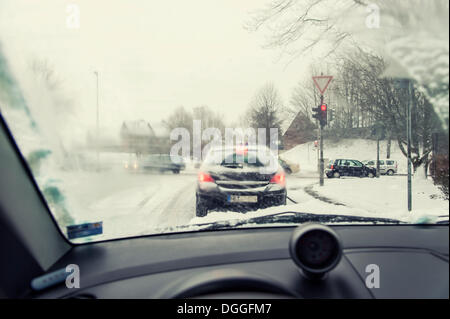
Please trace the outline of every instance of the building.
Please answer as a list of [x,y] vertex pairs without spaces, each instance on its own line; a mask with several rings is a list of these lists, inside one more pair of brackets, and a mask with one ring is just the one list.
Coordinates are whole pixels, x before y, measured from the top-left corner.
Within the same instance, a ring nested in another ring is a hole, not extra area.
[[120,133],[121,146],[124,151],[132,153],[147,153],[150,147],[150,139],[154,136],[154,132],[150,124],[143,120],[139,120],[135,121],[124,121],[121,126]]
[[122,150],[126,152],[143,154],[156,153],[168,153],[170,149],[169,141],[169,135],[162,125],[155,124],[154,126],[144,120],[138,120],[134,121],[123,121],[120,131],[121,146]]
[[309,118],[305,117],[300,111],[290,122],[286,121],[285,129],[283,130],[282,143],[284,149],[289,150],[297,145],[312,141],[316,139],[316,129],[315,124],[311,122]]

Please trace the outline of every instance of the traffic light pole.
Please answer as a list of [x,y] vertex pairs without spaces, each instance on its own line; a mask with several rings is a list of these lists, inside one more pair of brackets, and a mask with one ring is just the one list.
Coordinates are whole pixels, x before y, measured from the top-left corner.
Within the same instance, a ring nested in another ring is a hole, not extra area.
[[320,106],[313,109],[314,115],[312,116],[320,122],[319,126],[320,158],[319,178],[320,186],[324,186],[324,169],[323,146],[323,129],[326,124],[327,126],[327,105],[324,104],[324,97],[323,95],[332,79],[333,79],[333,76],[324,76],[322,73],[321,76],[313,76],[312,78],[315,85],[318,89],[321,94],[320,97]]
[[[320,153],[320,176],[319,178],[320,186],[323,186],[324,184],[324,167],[323,148],[323,128],[322,123],[319,123],[319,133]],[[323,105],[324,101],[323,103],[324,98],[322,94],[320,97],[321,102],[320,105]]]

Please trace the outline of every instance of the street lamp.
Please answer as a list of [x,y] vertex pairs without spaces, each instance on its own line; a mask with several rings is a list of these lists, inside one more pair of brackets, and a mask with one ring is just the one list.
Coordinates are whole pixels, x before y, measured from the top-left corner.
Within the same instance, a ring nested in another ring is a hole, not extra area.
[[100,148],[99,141],[99,76],[98,71],[94,71],[94,73],[96,77],[96,148],[97,166],[97,170],[99,170],[99,146]]

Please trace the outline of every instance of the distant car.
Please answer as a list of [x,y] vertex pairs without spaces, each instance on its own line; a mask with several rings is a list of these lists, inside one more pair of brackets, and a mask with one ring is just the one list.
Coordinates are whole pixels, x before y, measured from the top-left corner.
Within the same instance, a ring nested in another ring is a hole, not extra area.
[[296,164],[286,160],[279,158],[279,162],[282,167],[287,174],[293,174],[299,172],[300,169],[299,164]]
[[331,160],[328,164],[325,170],[325,173],[328,178],[339,178],[343,176],[369,177],[372,178],[376,176],[376,169],[365,165],[361,162],[357,160],[349,159],[338,159],[334,160]]
[[238,208],[238,210],[246,210],[286,204],[286,181],[285,172],[275,157],[266,146],[245,147],[238,148],[213,148],[209,152],[199,170],[196,194],[196,216],[201,217],[207,215],[208,211],[215,208]]
[[[391,176],[398,173],[398,163],[396,160],[388,159],[381,159],[379,160],[380,166],[380,174],[385,174]],[[367,161],[363,161],[363,162],[366,166],[371,167],[376,169],[376,160],[365,160]]]
[[179,172],[185,169],[186,165],[184,159],[179,156],[172,156],[168,154],[151,154],[149,155],[142,155],[137,159],[130,163],[125,163],[125,168],[134,171],[138,171],[155,170],[161,172],[167,171],[171,171],[175,174],[181,173]]

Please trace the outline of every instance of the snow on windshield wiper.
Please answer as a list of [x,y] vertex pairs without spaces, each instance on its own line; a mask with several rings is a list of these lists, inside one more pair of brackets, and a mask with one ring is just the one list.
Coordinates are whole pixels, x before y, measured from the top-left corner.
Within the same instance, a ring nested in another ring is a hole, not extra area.
[[437,220],[434,222],[437,224],[444,224],[448,225],[449,223],[449,215],[440,215],[442,216],[437,216]]
[[[168,233],[190,231],[211,231],[223,229],[231,229],[238,228],[242,226],[254,226],[263,225],[270,226],[270,224],[277,224],[296,225],[310,222],[328,224],[368,224],[375,225],[392,224],[396,225],[401,224],[411,224],[411,223],[389,218],[370,217],[347,215],[325,214],[317,214],[287,211],[277,213],[254,217],[246,219],[235,219],[195,224],[181,225],[169,227],[162,229],[157,229],[156,233]],[[448,224],[449,220],[447,216],[440,216],[439,220],[432,223],[427,222],[422,224]]]
[[283,212],[267,215],[249,218],[250,219],[239,219],[200,224],[194,225],[201,227],[202,230],[213,230],[229,228],[236,228],[240,226],[253,224],[256,225],[281,223],[290,224],[300,224],[310,222],[329,224],[347,223],[374,224],[405,224],[407,223],[395,219],[346,215],[324,214],[318,214],[294,212],[289,211],[287,212]]

